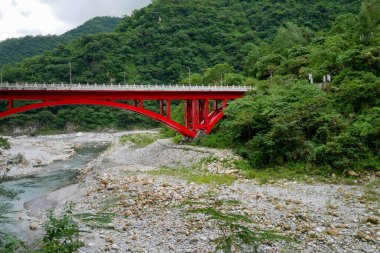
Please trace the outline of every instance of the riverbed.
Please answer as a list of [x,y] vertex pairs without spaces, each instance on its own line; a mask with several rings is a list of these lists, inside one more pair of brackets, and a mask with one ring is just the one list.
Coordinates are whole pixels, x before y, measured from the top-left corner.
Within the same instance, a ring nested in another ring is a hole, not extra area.
[[[130,142],[120,143],[120,136],[131,133],[102,134],[90,133],[88,134],[72,135],[62,150],[74,149],[91,140],[100,140],[110,144],[109,148],[88,162],[80,169],[78,186],[69,186],[52,193],[51,198],[60,200],[61,205],[57,205],[56,214],[61,212],[66,198],[58,199],[63,195],[75,196],[71,199],[75,204],[74,212],[77,216],[86,215],[110,214],[113,218],[105,224],[91,224],[78,218],[82,233],[80,238],[85,244],[79,253],[114,252],[166,253],[187,252],[214,252],[218,239],[224,236],[219,221],[211,219],[207,214],[191,213],[191,210],[213,207],[223,213],[245,216],[253,222],[243,224],[253,231],[274,231],[279,235],[288,238],[290,242],[278,241],[265,241],[258,246],[260,252],[380,252],[380,227],[378,223],[379,211],[377,201],[363,200],[367,193],[367,187],[361,184],[353,185],[328,184],[315,181],[301,182],[282,180],[272,181],[262,184],[253,179],[246,179],[243,173],[238,171],[230,161],[241,159],[230,150],[220,150],[175,144],[169,139],[159,140],[145,147],[140,147]],[[199,172],[208,175],[234,178],[233,182],[219,184],[197,181],[181,176],[185,173]],[[38,206],[47,199],[43,197],[27,203],[28,207]],[[38,227],[32,233],[36,235],[42,232],[43,217],[36,220]],[[12,143],[33,143],[34,139],[11,140]],[[46,145],[48,152],[53,151],[50,144],[41,143],[36,146],[42,147]],[[64,135],[53,137],[52,141],[58,141],[68,137]],[[379,193],[378,187],[374,185],[372,191]],[[43,138],[51,139],[51,137],[37,137],[37,143]],[[32,168],[40,172],[41,167]],[[26,219],[29,223],[35,221]]]

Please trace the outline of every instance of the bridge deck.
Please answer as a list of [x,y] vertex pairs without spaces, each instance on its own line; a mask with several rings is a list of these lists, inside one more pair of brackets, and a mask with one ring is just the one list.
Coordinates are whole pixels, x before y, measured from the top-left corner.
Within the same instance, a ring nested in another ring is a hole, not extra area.
[[0,84],[0,90],[48,90],[57,91],[61,90],[84,91],[164,91],[205,92],[246,92],[254,89],[250,86],[207,86],[203,85],[199,86],[172,85],[129,85],[125,85],[117,84],[119,85],[99,84],[6,84],[2,83],[4,84]]

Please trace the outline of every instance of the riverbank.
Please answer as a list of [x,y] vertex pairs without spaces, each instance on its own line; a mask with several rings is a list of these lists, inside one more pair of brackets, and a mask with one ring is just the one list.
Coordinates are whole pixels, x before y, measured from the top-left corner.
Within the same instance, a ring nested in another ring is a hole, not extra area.
[[45,166],[57,161],[64,161],[70,159],[75,154],[75,150],[81,147],[87,143],[109,143],[113,142],[117,139],[126,134],[149,133],[153,133],[157,131],[124,131],[126,132],[108,133],[82,133],[38,136],[20,136],[14,137],[10,136],[6,136],[12,147],[8,150],[1,150],[0,155],[0,177],[10,177],[21,176],[34,173],[40,170]]
[[[230,161],[238,158],[232,152],[174,144],[169,140],[160,140],[146,147],[140,148],[130,143],[122,144],[116,141],[110,149],[88,165],[81,173],[81,185],[86,188],[86,194],[76,202],[76,213],[93,217],[93,220],[82,219],[81,226],[86,232],[82,238],[87,245],[79,251],[83,253],[109,252],[213,252],[220,237],[231,231],[220,229],[223,221],[213,219],[208,215],[192,211],[211,208],[226,214],[242,215],[253,221],[244,225],[258,234],[263,231],[274,231],[277,236],[288,240],[265,240],[258,245],[261,252],[379,252],[380,238],[378,200],[365,200],[367,189],[362,185],[353,186],[324,184],[315,182],[310,184],[281,180],[262,185],[256,181],[245,179],[234,167]],[[97,223],[95,218],[108,213],[113,218],[103,223]]]

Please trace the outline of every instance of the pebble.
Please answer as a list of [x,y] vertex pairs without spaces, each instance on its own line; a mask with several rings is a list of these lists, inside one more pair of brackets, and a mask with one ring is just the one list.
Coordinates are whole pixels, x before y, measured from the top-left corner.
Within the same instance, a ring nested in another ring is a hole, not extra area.
[[378,218],[374,216],[371,216],[367,218],[367,222],[372,223],[370,224],[378,225],[379,223],[379,218]]
[[[213,252],[215,240],[221,237],[220,228],[216,221],[203,214],[188,213],[189,210],[207,208],[220,199],[223,204],[215,207],[224,213],[243,214],[249,216],[253,223],[243,224],[255,230],[271,230],[300,242],[299,245],[294,243],[295,252],[371,252],[373,239],[377,235],[376,218],[377,213],[366,214],[364,208],[357,202],[352,202],[362,189],[358,184],[356,190],[348,186],[327,185],[310,179],[312,184],[294,182],[290,180],[274,180],[269,184],[261,185],[253,180],[239,179],[231,186],[212,186],[190,182],[171,176],[162,175],[154,176],[146,173],[147,169],[152,170],[159,168],[163,164],[174,164],[174,169],[183,166],[190,166],[203,155],[202,151],[193,152],[194,147],[175,146],[172,150],[169,141],[165,141],[141,149],[133,148],[120,151],[117,144],[105,155],[91,162],[85,167],[92,168],[82,180],[92,189],[78,202],[77,211],[90,210],[96,212],[114,213],[117,217],[109,224],[112,229],[108,231],[104,228],[94,229],[91,233],[103,234],[107,243],[107,249],[122,252]],[[226,166],[228,155],[220,155],[226,162],[212,161],[210,166],[211,174],[235,174],[240,172],[235,168]],[[259,247],[262,252],[279,252],[284,248],[285,242],[269,241]],[[81,249],[80,253],[88,253],[100,243],[94,240],[94,247]],[[100,209],[111,199],[115,199],[115,205],[111,205],[105,210]],[[351,222],[357,217],[363,217],[368,223]],[[334,198],[334,205],[326,209],[326,202]],[[224,200],[237,200],[237,203],[224,203]],[[211,152],[221,152],[204,149],[209,153],[204,157],[209,157]],[[207,170],[209,164],[205,161],[202,168]],[[123,166],[123,161],[129,163]],[[355,230],[359,226],[360,231]],[[104,249],[103,245],[98,249]]]
[[326,230],[326,232],[328,235],[333,236],[335,237],[340,235],[340,230],[333,228]]
[[32,224],[31,222],[29,226],[30,230],[37,230],[39,226],[38,223],[34,222],[32,222]]

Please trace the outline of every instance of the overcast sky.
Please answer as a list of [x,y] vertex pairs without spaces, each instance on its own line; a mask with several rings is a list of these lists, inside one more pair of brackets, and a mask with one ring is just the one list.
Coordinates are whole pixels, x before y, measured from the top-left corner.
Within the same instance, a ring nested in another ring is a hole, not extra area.
[[27,35],[32,35],[61,34],[84,23],[86,21],[97,16],[117,16],[130,15],[134,9],[140,8],[149,4],[152,0],[0,0],[0,41],[9,38],[19,37]]

